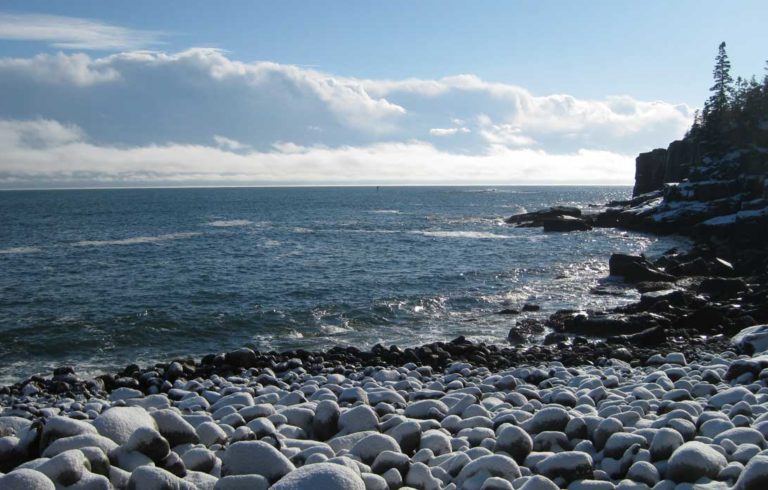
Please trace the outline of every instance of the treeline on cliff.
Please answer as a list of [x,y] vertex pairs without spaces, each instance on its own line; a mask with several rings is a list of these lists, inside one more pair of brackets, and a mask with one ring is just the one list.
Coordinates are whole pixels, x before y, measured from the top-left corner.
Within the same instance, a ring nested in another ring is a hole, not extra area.
[[719,155],[732,149],[753,145],[761,147],[768,147],[768,61],[766,65],[766,72],[760,82],[754,74],[749,80],[739,77],[734,81],[730,73],[731,66],[727,55],[725,41],[719,45],[718,54],[713,72],[714,84],[711,88],[711,94],[702,111],[698,111],[693,124],[685,138],[700,144],[703,153]]
[[[738,77],[734,80],[731,74],[731,66],[724,41],[719,47],[713,72],[714,83],[710,94],[701,111],[697,111],[692,125],[683,139],[672,142],[667,149],[658,149],[640,154],[636,161],[634,196],[661,189],[665,183],[716,178],[721,179],[734,178],[735,174],[745,172],[752,175],[763,174],[768,150],[768,62],[762,80],[753,75],[749,80]],[[724,162],[733,151],[740,151],[739,165],[729,165]],[[715,161],[722,161],[721,165],[711,165]]]

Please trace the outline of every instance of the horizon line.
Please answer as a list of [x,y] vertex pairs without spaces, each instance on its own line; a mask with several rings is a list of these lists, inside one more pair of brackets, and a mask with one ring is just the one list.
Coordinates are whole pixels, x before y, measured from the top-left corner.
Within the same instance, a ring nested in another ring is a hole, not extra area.
[[263,184],[241,185],[183,185],[175,186],[171,185],[145,186],[104,186],[82,187],[36,187],[0,188],[0,192],[72,190],[114,190],[157,189],[161,190],[178,189],[221,189],[274,188],[372,188],[385,187],[389,188],[402,187],[632,187],[634,184],[600,183],[537,183],[511,184],[473,183],[469,184],[455,183],[451,184],[447,183],[419,183],[410,184],[404,183],[402,184]]

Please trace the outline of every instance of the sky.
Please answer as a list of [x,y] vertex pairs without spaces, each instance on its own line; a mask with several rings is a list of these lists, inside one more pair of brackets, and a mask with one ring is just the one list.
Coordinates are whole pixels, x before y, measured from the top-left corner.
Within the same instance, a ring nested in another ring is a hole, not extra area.
[[636,153],[660,147],[682,136],[708,93],[717,45],[726,40],[734,75],[762,77],[768,50],[768,2],[762,1],[537,1],[294,1],[164,2],[137,0],[130,2],[4,0],[0,2],[0,188],[223,185],[380,184],[631,184]]

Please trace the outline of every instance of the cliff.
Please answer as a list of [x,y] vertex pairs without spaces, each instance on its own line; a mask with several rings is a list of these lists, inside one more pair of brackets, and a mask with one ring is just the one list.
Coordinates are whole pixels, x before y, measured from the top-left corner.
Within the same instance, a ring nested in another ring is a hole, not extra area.
[[638,155],[636,162],[636,177],[632,200],[609,203],[606,210],[595,219],[599,226],[614,226],[657,233],[677,233],[691,236],[699,243],[706,244],[719,254],[741,263],[744,268],[758,267],[765,268],[768,245],[768,149],[753,145],[729,149],[723,153],[698,155],[699,149],[694,142],[686,139],[674,142],[666,149],[658,149]]
[[666,150],[661,148],[641,154],[636,158],[636,165],[635,182],[633,190],[633,197],[650,192],[662,189],[663,185],[667,183],[679,182],[687,178],[692,167],[701,162],[698,154],[697,145],[689,138],[672,142]]

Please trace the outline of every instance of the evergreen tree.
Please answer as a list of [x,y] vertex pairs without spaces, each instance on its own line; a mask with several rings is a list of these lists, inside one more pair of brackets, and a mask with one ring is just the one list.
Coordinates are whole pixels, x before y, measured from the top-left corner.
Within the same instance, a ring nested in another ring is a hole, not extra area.
[[717,151],[722,149],[723,137],[728,130],[729,109],[735,101],[735,95],[732,78],[730,72],[731,65],[726,52],[726,43],[722,42],[719,46],[713,72],[714,84],[710,89],[711,95],[704,105],[702,130],[701,135],[704,143],[710,150]]
[[707,104],[712,112],[725,112],[732,97],[733,93],[733,80],[730,74],[731,65],[726,52],[726,43],[722,41],[719,47],[714,70],[713,71],[714,85],[709,89],[712,93]]

